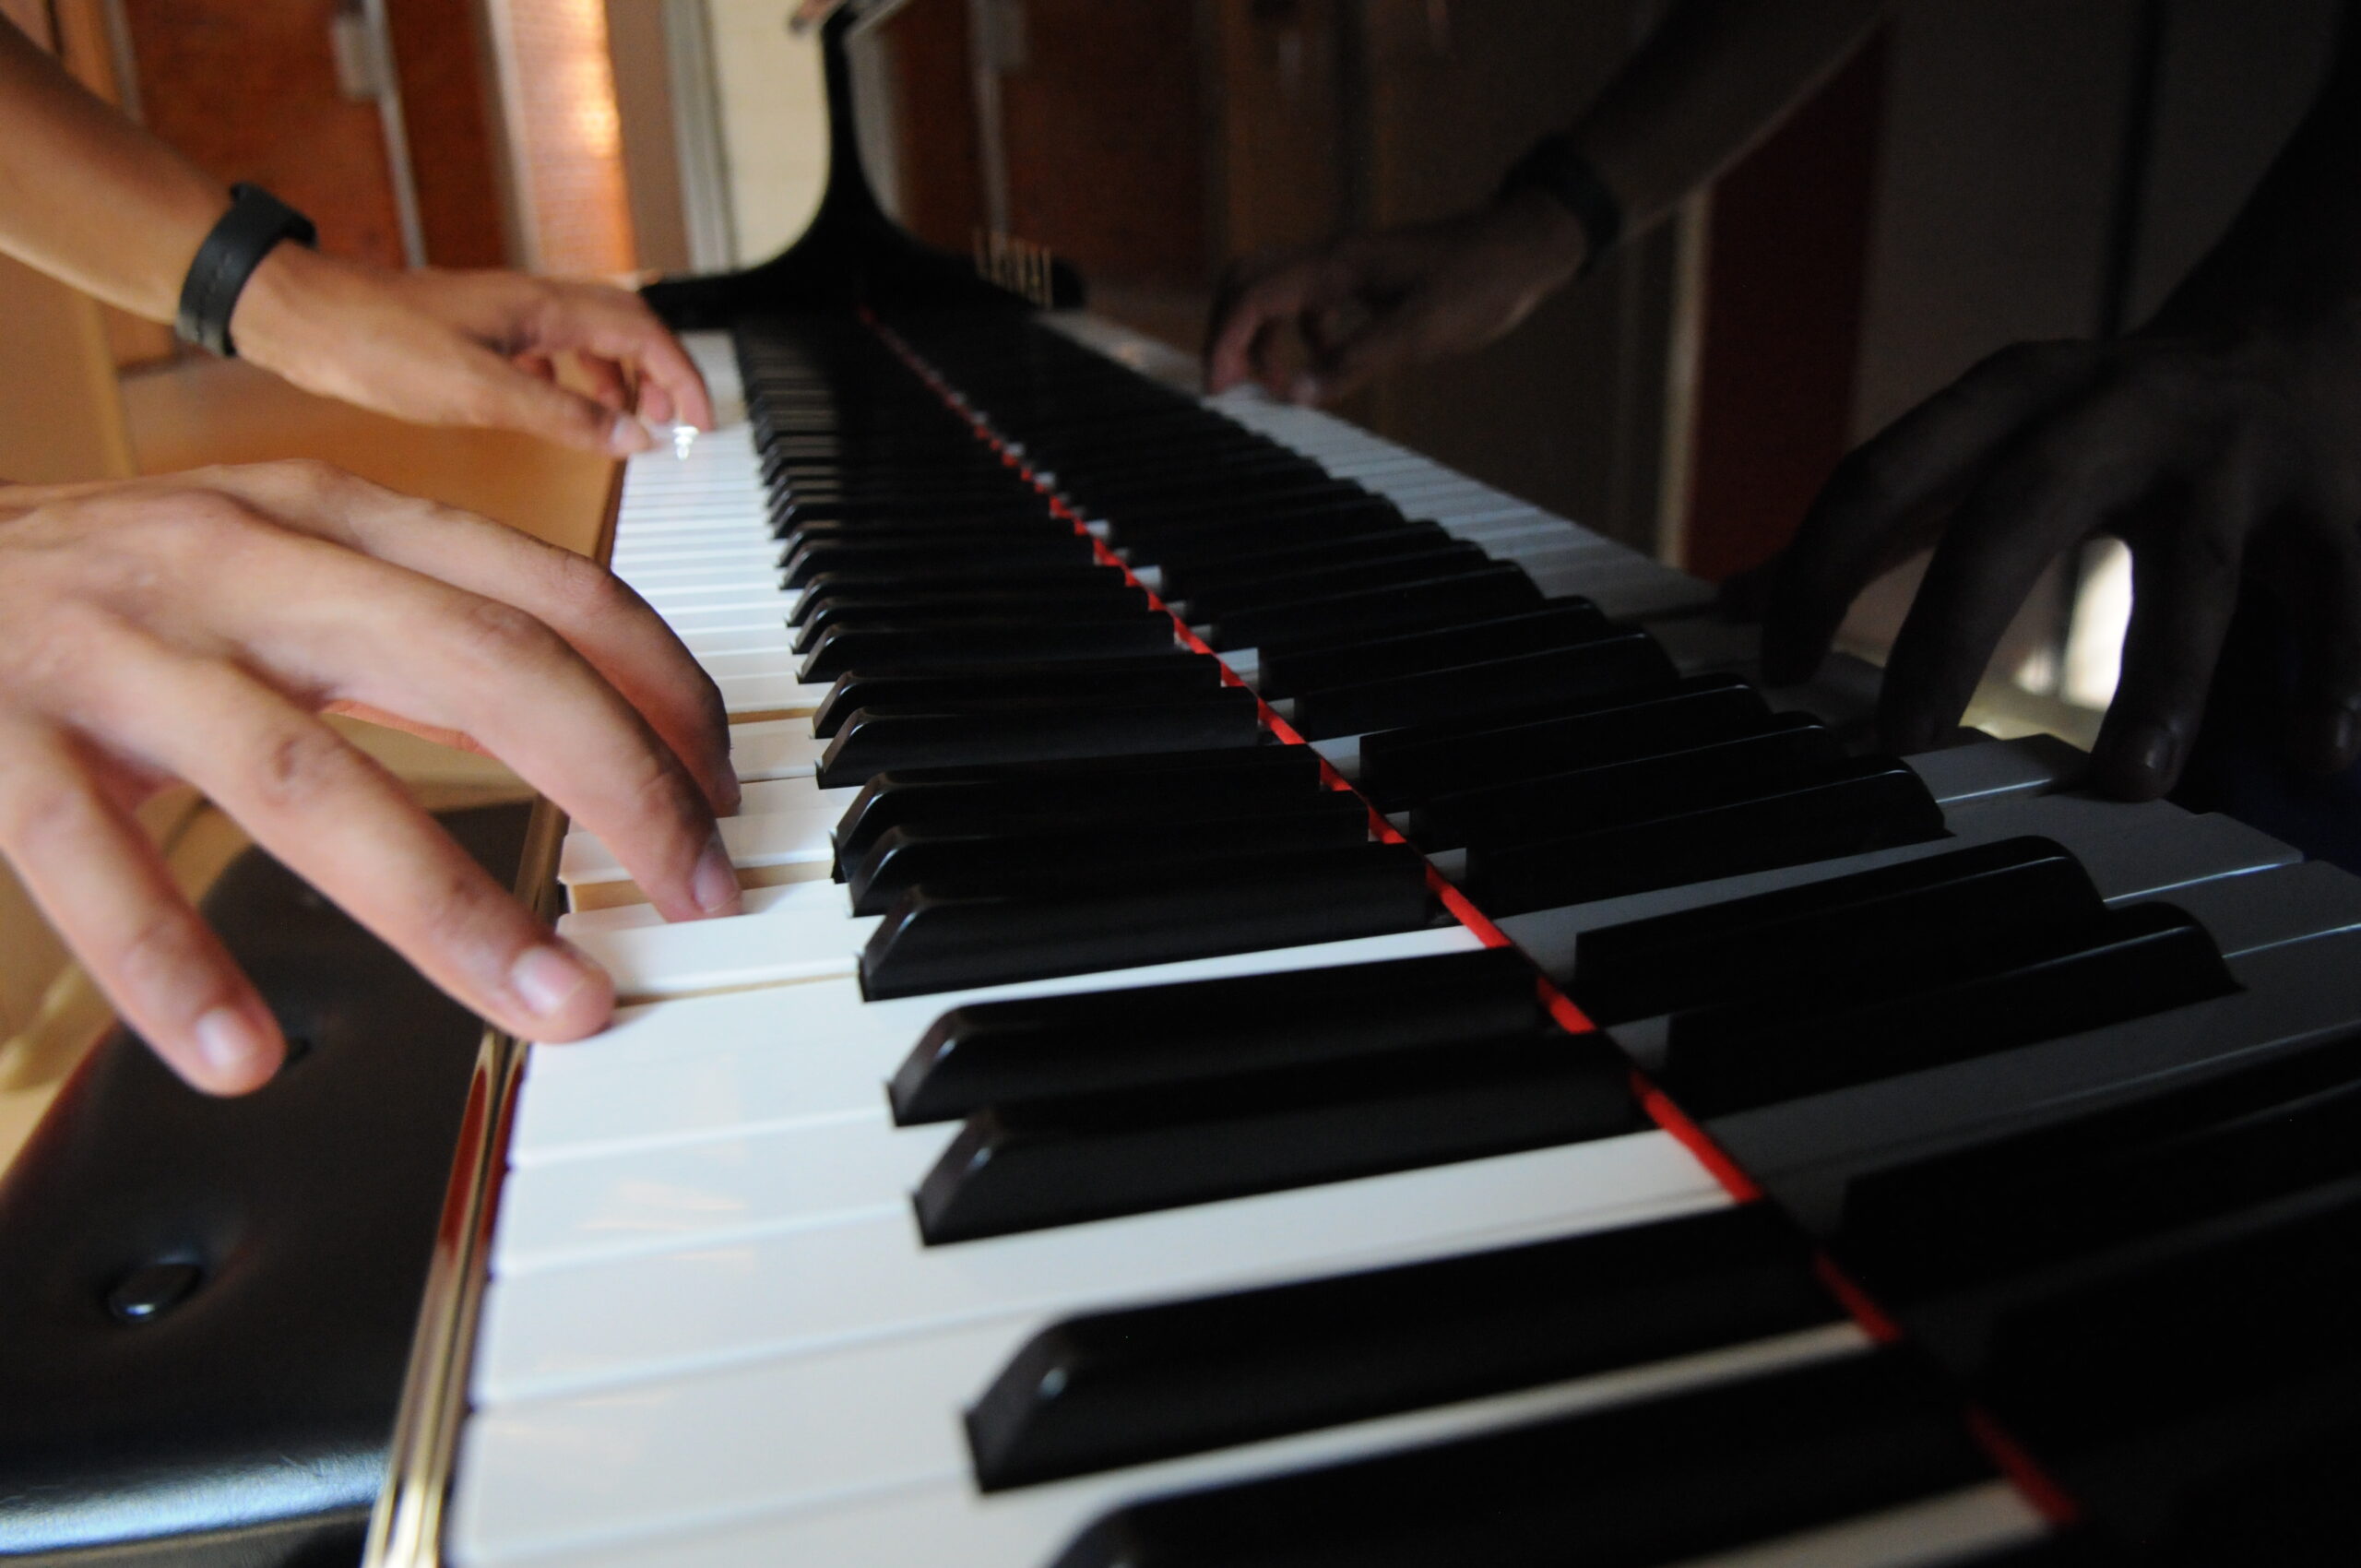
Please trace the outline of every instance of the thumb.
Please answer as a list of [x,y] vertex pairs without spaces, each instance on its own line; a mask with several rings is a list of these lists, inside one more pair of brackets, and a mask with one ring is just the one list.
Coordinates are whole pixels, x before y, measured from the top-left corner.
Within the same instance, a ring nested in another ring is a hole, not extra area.
[[477,368],[472,422],[511,429],[576,449],[622,457],[653,446],[655,438],[633,414],[609,409],[592,398],[534,376],[522,369],[486,352]]

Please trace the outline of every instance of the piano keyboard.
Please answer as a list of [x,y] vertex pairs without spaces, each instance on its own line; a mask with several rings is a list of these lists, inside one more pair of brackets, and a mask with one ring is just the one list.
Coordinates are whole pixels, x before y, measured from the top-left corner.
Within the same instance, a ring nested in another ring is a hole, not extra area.
[[[750,891],[742,918],[666,927],[587,835],[564,845],[565,933],[611,969],[629,1004],[599,1039],[531,1052],[513,1128],[444,1553],[454,1563],[1178,1568],[1229,1564],[2058,1564],[2106,1561],[2119,1541],[2250,1527],[2272,1501],[2239,1465],[2327,1463],[2355,1443],[2344,1336],[2361,1270],[2333,1223],[2361,1202],[2351,1105],[2361,1100],[2361,885],[2228,820],[2077,796],[2068,748],[1991,742],[1910,759],[1857,755],[1822,719],[1765,701],[1691,578],[1335,420],[1241,393],[1202,403],[1121,367],[1155,351],[1098,325],[795,317],[692,341],[718,397],[751,417],[629,465],[612,557],[722,686],[747,802],[723,832]],[[2171,1304],[2121,1332],[2135,1286]]]

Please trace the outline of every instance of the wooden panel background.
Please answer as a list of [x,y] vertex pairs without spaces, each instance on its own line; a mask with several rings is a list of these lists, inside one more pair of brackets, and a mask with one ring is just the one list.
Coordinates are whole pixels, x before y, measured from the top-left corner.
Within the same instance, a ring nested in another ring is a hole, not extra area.
[[125,0],[145,119],[151,130],[220,179],[258,181],[314,219],[323,250],[395,267],[404,259],[380,116],[375,103],[349,101],[338,90],[329,29],[337,0]]

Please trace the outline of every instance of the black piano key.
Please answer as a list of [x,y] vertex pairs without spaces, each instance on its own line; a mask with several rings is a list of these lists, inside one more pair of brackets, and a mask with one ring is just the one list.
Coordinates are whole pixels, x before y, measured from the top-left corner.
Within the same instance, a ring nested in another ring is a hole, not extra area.
[[1084,698],[1118,701],[1202,694],[1221,688],[1222,671],[1217,660],[1176,649],[1172,652],[1123,659],[1011,666],[979,672],[957,665],[891,674],[872,674],[856,670],[840,676],[812,716],[813,733],[821,740],[834,737],[850,713],[864,707],[945,711],[993,706],[1037,706]]
[[825,632],[798,670],[799,683],[831,682],[854,668],[889,673],[898,670],[961,662],[977,666],[1132,656],[1166,652],[1179,646],[1170,617],[1158,610],[1128,613],[1077,615],[1051,623],[1018,618],[932,625],[871,624],[836,626]]
[[1840,767],[1825,778],[1747,801],[1602,829],[1513,843],[1470,847],[1464,884],[1477,906],[1496,918],[1932,840],[1947,836],[1943,814],[1915,772],[1892,758],[1864,756]]
[[1078,508],[1094,521],[1105,523],[1109,539],[1141,560],[1160,561],[1169,557],[1226,552],[1251,544],[1308,543],[1323,538],[1342,538],[1407,520],[1393,504],[1355,488],[1323,487],[1280,493],[1170,498],[1154,505],[1132,503],[1116,511],[1087,505]]
[[1478,545],[1448,540],[1442,543],[1409,547],[1399,552],[1359,561],[1332,562],[1266,577],[1204,588],[1192,595],[1183,608],[1192,623],[1209,623],[1275,605],[1381,588],[1394,584],[1441,578],[1489,564],[1491,559]]
[[793,629],[794,651],[807,654],[831,628],[883,624],[898,626],[953,625],[1033,616],[1051,623],[1069,617],[1099,619],[1114,613],[1148,612],[1150,600],[1144,589],[1117,581],[1093,582],[1052,591],[951,593],[875,597],[835,596],[809,607],[811,614]]
[[1046,763],[890,771],[869,780],[832,833],[840,858],[848,862],[864,853],[888,828],[902,825],[1020,830],[1028,824],[1143,819],[1201,809],[1217,814],[1264,802],[1299,799],[1323,790],[1318,756],[1306,747],[1267,746]]
[[2194,919],[2164,904],[2144,904],[2106,913],[2094,936],[2075,950],[1994,973],[1958,980],[1910,994],[1845,1006],[1846,997],[1754,999],[1676,1016],[1668,1035],[1665,1079],[1685,1110],[1710,1117],[1986,1055],[2228,994],[2237,989],[2211,936]]
[[1569,647],[1352,684],[1304,690],[1292,699],[1291,725],[1309,741],[1366,733],[1452,716],[1513,709],[1536,702],[1591,703],[1670,692],[1679,679],[1668,658],[1650,636],[1634,628]]
[[1246,815],[1159,821],[1134,834],[1078,833],[1068,828],[1028,832],[944,831],[898,827],[886,832],[856,864],[847,866],[848,891],[855,915],[883,915],[902,894],[921,884],[954,883],[979,887],[1013,880],[1042,881],[1046,868],[1063,867],[1096,878],[1124,872],[1146,883],[1174,869],[1280,852],[1352,846],[1369,841],[1367,809],[1351,795],[1331,790],[1284,806],[1273,804]]
[[1050,469],[1060,491],[1118,509],[1126,502],[1216,492],[1243,493],[1296,489],[1326,490],[1337,482],[1316,465],[1279,448],[1238,448],[1223,443],[1188,445],[1148,457],[1120,464],[1078,457],[1057,460]]
[[1358,787],[1389,810],[1488,783],[1572,772],[1762,732],[1769,724],[1771,713],[1759,694],[1735,675],[1685,677],[1665,695],[1627,702],[1615,698],[1429,723],[1370,733],[1361,740]]
[[1370,498],[1370,493],[1354,482],[1335,480],[1312,464],[1280,463],[1252,478],[1225,469],[1204,471],[1183,469],[1151,478],[1074,483],[1074,493],[1085,501],[1089,515],[1151,522],[1185,515],[1209,504],[1233,505],[1241,501],[1300,504],[1318,500],[1352,504]]
[[1982,1482],[1993,1475],[1950,1389],[1903,1352],[1885,1349],[1607,1410],[1571,1415],[1337,1465],[1133,1503],[1095,1521],[1055,1561],[1055,1568],[1431,1568],[1442,1563],[1503,1568],[1647,1568],[1826,1525]]
[[787,625],[800,636],[851,611],[868,613],[905,609],[916,613],[1038,604],[1046,614],[1068,606],[1117,604],[1138,608],[1146,603],[1142,590],[1128,580],[1121,568],[1106,566],[1062,570],[1014,578],[998,576],[955,578],[926,588],[865,582],[845,587],[836,574],[806,583],[803,597],[787,617]]
[[829,572],[813,575],[802,586],[806,599],[796,606],[799,614],[804,602],[832,594],[884,595],[975,592],[1024,592],[1037,588],[1052,593],[1080,584],[1090,584],[1122,576],[1120,568],[1079,559],[1059,566],[1014,568],[1003,572],[951,569],[939,573],[921,568],[907,572],[866,571]]
[[1417,548],[1448,542],[1452,537],[1433,521],[1411,521],[1313,543],[1244,549],[1228,557],[1187,560],[1164,566],[1161,591],[1168,599],[1184,600],[1192,593],[1307,567],[1318,567],[1389,557]]
[[1110,526],[1109,543],[1134,566],[1156,565],[1160,571],[1184,573],[1193,566],[1225,564],[1242,552],[1280,548],[1300,550],[1364,538],[1373,530],[1405,527],[1397,513],[1363,506],[1339,508],[1330,505],[1310,512],[1285,512],[1264,509],[1234,508],[1222,511],[1191,530],[1168,530],[1147,538]]
[[1044,511],[972,519],[931,509],[919,516],[857,521],[838,520],[791,522],[777,535],[782,546],[782,563],[797,548],[807,545],[901,542],[905,540],[1062,538],[1075,532],[1072,521]]
[[1586,831],[1748,800],[1828,776],[1844,763],[1842,744],[1834,734],[1808,714],[1775,716],[1755,733],[1664,754],[1630,759],[1571,772],[1508,781],[1430,798],[1411,810],[1409,836],[1430,849],[1522,840],[1550,831]]
[[981,1491],[1000,1491],[1668,1360],[1833,1322],[1842,1314],[1817,1278],[1800,1234],[1767,1206],[1755,1205],[1692,1218],[1335,1277],[1066,1319],[1027,1340],[966,1415],[974,1473]]
[[1406,631],[1497,617],[1541,607],[1542,594],[1520,567],[1502,563],[1443,578],[1265,607],[1214,624],[1205,640],[1217,650],[1287,647],[1335,641],[1350,635]]
[[958,1119],[994,1103],[1135,1090],[1438,1049],[1455,1040],[1500,1038],[1539,1028],[1547,1019],[1530,964],[1513,949],[1497,948],[1429,957],[962,1006],[935,1019],[888,1085],[896,1121],[905,1124]]
[[1857,1176],[1847,1183],[1835,1245],[1886,1299],[1901,1301],[2069,1260],[2348,1177],[2361,1168],[2361,1035],[2352,1035],[2153,1098],[1995,1141]]
[[980,576],[1051,566],[1097,564],[1090,540],[1078,533],[1012,540],[961,541],[920,540],[875,544],[825,544],[799,550],[781,572],[784,586],[799,589],[822,573],[893,572],[946,576],[963,574]]
[[1587,600],[1556,600],[1537,612],[1439,630],[1270,653],[1261,663],[1255,682],[1268,697],[1288,696],[1304,690],[1349,684],[1572,646],[1607,635],[1610,624]]
[[2009,1308],[1994,1323],[1978,1387],[1999,1416],[2039,1457],[2060,1460],[2210,1411],[2228,1410],[2271,1391],[2359,1369],[2352,1325],[2361,1319],[2361,1191],[2349,1182],[2323,1191],[2311,1203],[2269,1210],[2132,1267],[2110,1270]]
[[1169,697],[1071,701],[1027,707],[984,705],[967,709],[865,707],[848,717],[816,765],[816,782],[824,789],[856,786],[887,770],[1257,746],[1264,736],[1253,695],[1240,687],[1223,687]]
[[1501,1039],[1458,1042],[1442,1051],[1357,1062],[1343,1069],[1323,1068],[1128,1095],[996,1105],[970,1116],[917,1189],[914,1200],[921,1236],[928,1245],[940,1245],[1628,1134],[1650,1124],[1631,1095],[1628,1063],[1598,1036],[1572,1037],[1549,1027]]
[[1223,862],[1165,874],[1150,885],[1119,877],[1096,887],[1068,877],[1036,895],[1010,883],[985,888],[923,885],[902,897],[872,934],[859,961],[864,992],[874,999],[1390,933],[1427,926],[1438,912],[1423,859],[1406,845],[1373,844],[1348,849],[1272,855],[1245,863]]
[[2049,839],[2021,837],[1585,932],[1577,944],[1571,992],[1593,1020],[1607,1025],[1828,982],[1832,968],[1869,975],[1886,964],[1907,964],[1916,950],[1931,947],[1949,953],[1988,953],[1996,938],[2007,944],[2051,940],[2051,932],[2092,930],[2106,908],[2087,874],[2069,852]]

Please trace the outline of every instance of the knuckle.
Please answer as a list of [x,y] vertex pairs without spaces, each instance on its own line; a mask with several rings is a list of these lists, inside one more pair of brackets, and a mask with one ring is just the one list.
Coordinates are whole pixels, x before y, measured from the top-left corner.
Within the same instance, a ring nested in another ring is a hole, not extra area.
[[252,779],[257,803],[271,813],[301,813],[312,809],[354,787],[370,782],[370,764],[325,726],[306,721],[286,726],[264,739]]
[[175,993],[203,991],[208,984],[208,947],[190,917],[168,905],[150,905],[120,932],[112,957],[113,978],[151,1006],[160,1004]]
[[557,637],[541,621],[516,606],[497,600],[479,599],[459,612],[451,645],[455,655],[471,668],[492,676],[509,674],[518,668],[546,665],[561,654]]
[[42,769],[18,768],[10,787],[0,792],[0,843],[10,846],[53,842],[77,836],[89,821],[91,802],[75,779]]
[[590,624],[605,623],[642,609],[645,602],[616,576],[586,558],[554,549],[548,553],[546,589],[555,609],[573,619]]
[[364,482],[334,464],[316,458],[297,458],[284,460],[272,465],[274,471],[301,493],[310,498],[325,501],[332,500]]

